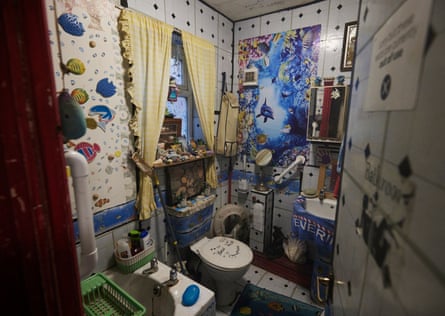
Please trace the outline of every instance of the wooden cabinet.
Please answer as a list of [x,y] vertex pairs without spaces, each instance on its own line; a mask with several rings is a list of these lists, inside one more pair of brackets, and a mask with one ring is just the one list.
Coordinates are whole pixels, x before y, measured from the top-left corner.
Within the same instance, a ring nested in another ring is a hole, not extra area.
[[173,143],[176,141],[177,137],[181,137],[182,124],[182,120],[177,118],[165,118],[161,130],[159,141],[160,143],[164,143],[168,144]]

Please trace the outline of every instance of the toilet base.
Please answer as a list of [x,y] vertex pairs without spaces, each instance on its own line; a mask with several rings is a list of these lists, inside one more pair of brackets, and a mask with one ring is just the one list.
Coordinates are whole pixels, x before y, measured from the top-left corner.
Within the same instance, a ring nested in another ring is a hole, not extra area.
[[232,305],[235,301],[238,295],[236,291],[236,284],[231,282],[223,282],[219,281],[216,285],[215,297],[216,299],[216,304],[218,307],[222,307]]

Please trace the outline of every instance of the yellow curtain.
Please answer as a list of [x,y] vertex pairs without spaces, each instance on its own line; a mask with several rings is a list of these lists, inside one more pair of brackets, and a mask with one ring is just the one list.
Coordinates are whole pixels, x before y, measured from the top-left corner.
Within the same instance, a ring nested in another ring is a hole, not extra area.
[[[183,43],[188,71],[192,86],[193,94],[204,135],[209,148],[214,149],[214,109],[216,94],[216,51],[214,46],[210,42],[183,31],[182,36]],[[216,188],[217,184],[215,160],[211,159],[207,165],[206,176],[206,181],[211,187]]]
[[[123,36],[122,45],[124,49],[123,55],[127,59],[129,66],[129,80],[128,92],[135,111],[130,123],[130,127],[136,138],[135,145],[143,159],[150,167],[155,160],[157,146],[165,112],[170,72],[171,43],[173,27],[162,22],[144,15],[127,10],[122,10],[119,20],[119,26]],[[139,211],[140,220],[148,219],[156,208],[154,199],[153,184],[151,178],[141,172],[140,187],[137,198],[136,205]]]

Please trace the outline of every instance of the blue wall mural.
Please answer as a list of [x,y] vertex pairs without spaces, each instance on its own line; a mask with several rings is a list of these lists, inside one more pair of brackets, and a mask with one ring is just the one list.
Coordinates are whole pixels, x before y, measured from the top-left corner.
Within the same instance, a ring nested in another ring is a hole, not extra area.
[[295,160],[296,156],[302,154],[307,157],[309,149],[308,143],[306,139],[307,113],[309,102],[309,90],[311,83],[311,78],[317,77],[317,66],[319,57],[321,24],[308,27],[243,40],[239,41],[239,60],[240,74],[245,70],[255,66],[258,70],[258,86],[243,86],[242,77],[239,84],[239,96],[240,108],[238,141],[239,141],[241,154],[246,154],[250,161],[254,160],[256,153],[264,147],[273,150],[273,158],[271,164],[277,166],[286,166]]

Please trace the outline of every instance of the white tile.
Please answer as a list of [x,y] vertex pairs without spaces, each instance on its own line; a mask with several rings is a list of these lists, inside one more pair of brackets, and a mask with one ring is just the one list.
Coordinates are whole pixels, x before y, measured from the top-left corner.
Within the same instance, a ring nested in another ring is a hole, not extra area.
[[260,18],[258,17],[259,18],[254,18],[238,22],[236,22],[234,27],[235,39],[234,45],[236,54],[238,51],[239,41],[242,40],[259,36],[260,34]]
[[[218,49],[217,54],[218,62],[217,60],[218,68],[218,72],[217,70],[218,77],[221,77],[223,72],[227,73],[226,74],[226,81],[228,86],[230,82],[230,77],[232,73],[232,52],[227,50],[222,49]],[[220,107],[220,106],[219,102],[218,105],[218,111]]]
[[205,39],[206,39],[215,45],[218,45],[218,20],[219,14],[214,10],[209,7],[203,3],[198,1],[194,3],[196,8],[195,13],[196,26],[195,33],[196,35]]
[[307,189],[317,189],[318,185],[319,167],[305,166],[303,170],[302,186],[301,184],[302,190],[303,191]]
[[219,40],[218,47],[227,51],[232,51],[233,45],[233,22],[232,22],[225,17],[221,15],[219,15],[218,38]]
[[359,34],[357,45],[357,51],[360,51],[363,46],[371,39],[388,17],[392,15],[395,10],[399,7],[403,0],[390,0],[384,1],[364,0],[361,4],[360,23],[359,21],[360,27]]
[[181,30],[183,30],[195,34],[195,0],[178,0],[174,1],[165,1],[166,23],[170,24]]
[[96,266],[93,272],[101,272],[113,266],[114,262],[114,250],[113,235],[110,231],[96,238],[96,245],[98,253],[98,261]]
[[445,188],[433,185],[428,181],[416,176],[409,178],[415,185],[415,195],[412,202],[412,209],[408,214],[407,220],[402,229],[410,238],[415,245],[422,251],[423,255],[429,259],[437,267],[445,267],[445,258],[441,241],[445,240],[445,231],[443,227],[445,220],[445,198]]
[[128,8],[138,11],[162,21],[165,22],[165,12],[164,1],[149,0],[145,1],[137,0],[128,0]]
[[247,282],[252,284],[256,286],[261,279],[266,273],[266,270],[263,269],[253,265],[251,265],[248,270],[245,274],[240,281],[236,282],[243,285],[247,283]]
[[297,29],[318,24],[321,24],[321,39],[325,39],[326,35],[328,18],[328,1],[322,1],[312,5],[304,6],[292,10],[292,29]]
[[261,279],[257,285],[259,287],[261,287],[280,294],[287,296],[291,296],[296,286],[296,284],[276,275],[268,272],[266,272],[262,279]]
[[289,236],[291,232],[292,210],[287,210],[279,208],[274,208],[273,217],[273,226],[275,226],[280,227],[282,232],[284,236]]
[[313,301],[311,299],[310,290],[303,287],[297,284],[296,285],[292,294],[291,298],[295,299],[302,302],[309,304],[314,305]]
[[291,11],[282,11],[276,13],[265,15],[261,17],[261,28],[260,35],[267,35],[275,33],[285,32],[291,29]]

